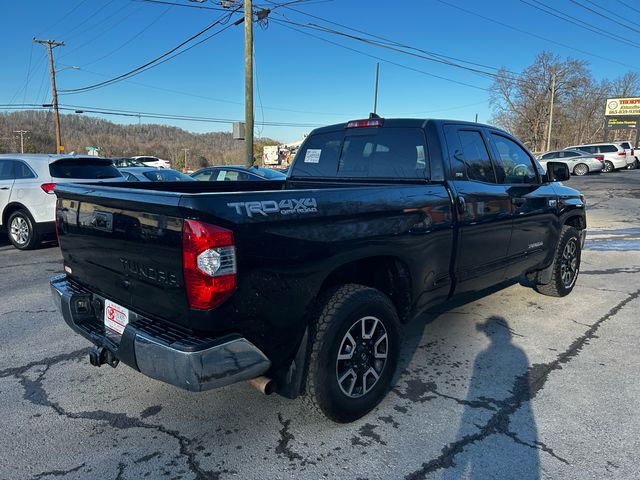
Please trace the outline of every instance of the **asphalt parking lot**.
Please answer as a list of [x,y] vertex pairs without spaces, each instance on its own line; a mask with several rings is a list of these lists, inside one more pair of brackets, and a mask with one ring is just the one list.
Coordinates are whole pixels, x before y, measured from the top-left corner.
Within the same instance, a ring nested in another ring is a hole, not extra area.
[[62,269],[57,246],[21,253],[2,240],[0,250],[0,479],[123,479],[156,478],[195,479],[347,478],[356,479],[559,478],[568,479],[639,478],[640,424],[640,321],[640,169],[572,179],[568,183],[587,195],[589,231],[577,285],[571,296],[561,299],[540,296],[522,281],[505,284],[483,296],[444,306],[407,326],[401,369],[395,388],[375,411],[351,425],[338,425],[305,410],[301,401],[262,395],[245,383],[201,394],[185,392],[144,377],[128,368],[91,367],[86,359],[88,342],[71,332],[54,309],[47,280]]

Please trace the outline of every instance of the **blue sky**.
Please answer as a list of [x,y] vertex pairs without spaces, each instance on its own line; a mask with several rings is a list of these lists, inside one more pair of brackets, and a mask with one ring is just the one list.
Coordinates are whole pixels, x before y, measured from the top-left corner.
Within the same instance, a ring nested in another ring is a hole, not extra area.
[[[372,109],[375,63],[380,60],[379,112],[382,116],[439,117],[486,121],[491,117],[487,88],[492,80],[477,74],[323,32],[304,31],[361,52],[349,50],[289,28],[275,21],[286,19],[305,24],[322,22],[314,18],[283,7],[275,9],[266,30],[255,25],[256,97],[255,119],[259,121],[305,124],[329,124],[367,116]],[[68,69],[57,74],[59,90],[84,87],[124,73],[167,51],[220,17],[221,11],[158,4],[137,0],[22,0],[18,2],[3,2],[3,27],[0,31],[0,103],[50,103],[50,84],[45,47],[31,43],[32,36],[66,42],[66,46],[55,49],[57,68],[80,66],[79,70]],[[531,63],[538,52],[547,49],[560,55],[588,60],[596,78],[614,78],[640,65],[637,47],[602,37],[528,6],[537,0],[441,0],[405,1],[307,0],[291,6],[297,10],[425,50],[492,67],[503,66],[516,73]],[[244,117],[243,26],[232,26],[197,47],[129,80],[84,93],[60,95],[60,104],[238,120]],[[634,43],[639,34],[625,27],[627,23],[635,28],[640,10],[636,0],[539,0],[581,21],[592,23]],[[311,127],[256,126],[256,133],[285,141],[296,140]],[[198,132],[231,130],[231,125],[177,120],[153,120]],[[521,33],[459,9],[461,8],[555,41],[553,42]],[[220,8],[219,2],[192,3],[187,0],[172,0],[179,3]],[[108,116],[110,120],[121,123],[138,122],[136,118]],[[265,0],[254,0],[257,6],[272,6]],[[583,5],[619,22],[589,12]]]

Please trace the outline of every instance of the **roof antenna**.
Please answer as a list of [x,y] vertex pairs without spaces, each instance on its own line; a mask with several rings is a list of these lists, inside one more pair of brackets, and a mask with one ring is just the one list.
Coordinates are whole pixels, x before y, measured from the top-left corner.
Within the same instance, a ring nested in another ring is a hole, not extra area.
[[380,118],[381,118],[377,113],[371,112],[369,115],[369,119]]

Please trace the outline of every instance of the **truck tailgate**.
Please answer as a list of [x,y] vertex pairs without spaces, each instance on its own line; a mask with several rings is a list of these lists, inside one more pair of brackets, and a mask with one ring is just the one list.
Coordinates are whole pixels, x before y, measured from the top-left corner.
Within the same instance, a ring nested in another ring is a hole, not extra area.
[[112,188],[107,189],[76,185],[65,185],[57,188],[57,218],[58,234],[66,271],[70,276],[104,297],[138,313],[187,326],[188,303],[183,286],[182,251],[182,232],[183,222],[179,210],[180,193]]

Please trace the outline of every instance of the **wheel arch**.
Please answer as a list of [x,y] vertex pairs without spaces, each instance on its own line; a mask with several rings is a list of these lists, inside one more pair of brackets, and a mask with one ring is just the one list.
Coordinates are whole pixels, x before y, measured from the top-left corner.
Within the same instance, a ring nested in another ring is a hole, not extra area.
[[6,228],[8,220],[11,214],[19,210],[24,210],[28,213],[33,221],[33,216],[25,205],[18,202],[11,202],[6,205],[2,213],[2,227]]
[[333,269],[326,277],[321,286],[320,291],[324,291],[329,288],[348,283],[353,283],[377,289],[389,297],[396,309],[399,318],[404,324],[409,318],[412,304],[411,275],[408,265],[399,257],[391,255],[378,255],[358,259],[342,264]]

